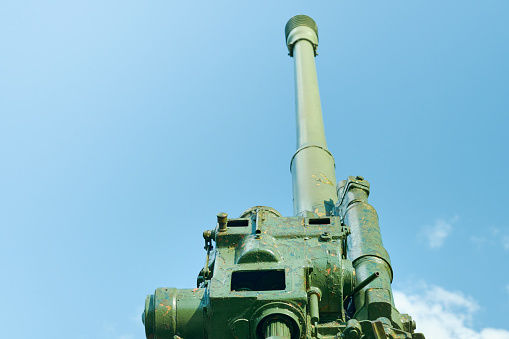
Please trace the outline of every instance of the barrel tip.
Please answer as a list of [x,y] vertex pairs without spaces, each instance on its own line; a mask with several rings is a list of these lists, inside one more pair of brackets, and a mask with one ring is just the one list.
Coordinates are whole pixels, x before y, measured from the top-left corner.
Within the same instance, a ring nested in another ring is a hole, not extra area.
[[290,33],[294,28],[301,26],[305,26],[311,28],[316,34],[318,38],[318,30],[316,22],[310,17],[306,15],[297,15],[293,17],[287,22],[287,23],[285,27],[285,39],[287,40]]

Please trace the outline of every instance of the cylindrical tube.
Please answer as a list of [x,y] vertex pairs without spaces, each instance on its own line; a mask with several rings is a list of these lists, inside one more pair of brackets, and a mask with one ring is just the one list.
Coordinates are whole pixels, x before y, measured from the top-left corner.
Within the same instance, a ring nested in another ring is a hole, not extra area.
[[369,183],[361,177],[349,177],[347,181],[342,183],[339,190],[340,202],[338,206],[339,213],[342,217],[345,224],[349,226],[351,231],[347,244],[347,257],[353,262],[358,286],[378,272],[380,276],[362,289],[356,288],[354,299],[356,310],[355,319],[360,320],[375,320],[381,317],[389,318],[396,327],[402,328],[399,312],[395,309],[391,286],[393,275],[389,256],[383,245],[376,210],[368,203]]
[[374,280],[379,277],[380,273],[379,272],[375,272],[363,281],[358,284],[352,292],[353,296],[369,284]]
[[285,28],[286,40],[290,55],[294,57],[295,76],[297,138],[297,150],[292,159],[291,166],[293,189],[294,215],[308,215],[323,216],[330,215],[337,200],[335,169],[334,159],[328,150],[325,136],[316,70],[314,59],[318,42],[318,37],[316,24],[310,17],[299,15],[290,19]]
[[318,323],[319,319],[319,298],[318,294],[312,292],[309,296],[309,303],[310,311],[311,323],[314,324]]
[[287,322],[281,319],[274,318],[267,321],[264,325],[265,329],[264,330],[264,337],[269,339],[276,338],[281,339],[286,338],[291,339],[291,332],[290,327]]
[[176,334],[185,338],[200,338],[204,337],[204,328],[203,307],[202,300],[205,292],[204,288],[188,289],[164,288],[158,288],[153,295],[149,295],[146,299],[145,310],[142,316],[143,321],[147,338],[160,339],[173,338]]
[[327,148],[323,122],[322,112],[314,56],[314,47],[310,41],[305,39],[297,41],[294,45],[293,49],[295,76],[296,107],[297,127],[297,149],[306,146],[315,145]]

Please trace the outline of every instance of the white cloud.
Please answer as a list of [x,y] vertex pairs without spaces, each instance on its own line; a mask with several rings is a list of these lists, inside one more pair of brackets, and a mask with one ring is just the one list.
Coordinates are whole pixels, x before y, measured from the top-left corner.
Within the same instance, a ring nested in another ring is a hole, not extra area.
[[470,241],[476,246],[477,250],[481,250],[487,246],[493,247],[497,246],[497,247],[501,244],[505,250],[509,250],[509,235],[497,228],[491,227],[488,232],[483,233],[483,235],[479,235],[477,234],[470,237]]
[[497,228],[492,227],[490,230],[491,235],[493,236],[497,236],[500,232],[501,231]]
[[446,238],[451,234],[453,229],[452,224],[458,220],[458,216],[456,216],[449,221],[442,219],[437,219],[434,225],[427,225],[422,227],[420,235],[427,239],[428,245],[432,248],[440,248],[444,243]]
[[509,250],[509,237],[508,235],[504,235],[502,239],[502,243],[505,250]]
[[422,294],[416,293],[406,293],[399,291],[394,291],[394,297],[396,306],[401,313],[407,313],[417,322],[417,327],[416,332],[424,333],[426,338],[435,339],[509,339],[509,330],[490,328],[485,328],[478,331],[474,330],[471,325],[475,313],[479,308],[478,304],[471,297],[466,296],[459,292],[452,292],[436,286],[425,286],[419,290],[426,291]]
[[488,239],[484,237],[480,236],[471,236],[470,239],[471,242],[473,242],[477,249],[477,250],[481,250],[488,242]]
[[103,322],[101,332],[99,335],[99,338],[105,338],[112,339],[110,338],[119,339],[135,339],[135,338],[134,334],[121,333],[117,330],[117,326],[113,323]]

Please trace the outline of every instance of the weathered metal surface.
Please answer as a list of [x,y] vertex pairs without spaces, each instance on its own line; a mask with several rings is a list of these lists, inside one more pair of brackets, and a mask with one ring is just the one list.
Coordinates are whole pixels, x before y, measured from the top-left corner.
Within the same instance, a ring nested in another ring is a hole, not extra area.
[[287,24],[285,30],[286,40],[290,53],[294,59],[295,79],[297,138],[297,150],[291,160],[291,168],[293,187],[294,215],[308,215],[325,216],[330,215],[337,200],[335,169],[335,163],[332,155],[328,150],[325,136],[315,63],[314,59],[318,42],[318,30],[315,23],[311,18],[304,16],[298,16],[291,19]]
[[284,217],[272,208],[257,205],[247,210],[238,218],[230,218],[223,212],[218,214],[215,228],[203,232],[206,253],[204,266],[198,276],[196,289],[159,288],[147,297],[143,319],[148,339],[231,338],[279,338],[420,339],[425,339],[422,334],[414,333],[415,324],[409,316],[398,312],[394,304],[391,287],[393,273],[389,256],[383,246],[376,210],[368,203],[369,183],[361,177],[350,177],[336,185],[334,160],[326,145],[314,59],[318,43],[318,30],[315,22],[307,16],[296,16],[289,21],[285,29],[286,42],[291,56],[295,58],[297,138],[297,150],[291,161],[295,217]]
[[340,215],[344,223],[350,226],[351,234],[348,239],[347,248],[347,258],[352,261],[356,273],[357,285],[374,274],[378,273],[378,278],[359,290],[354,296],[355,307],[356,311],[354,317],[359,320],[367,319],[374,320],[383,317],[389,319],[396,328],[402,329],[403,325],[400,315],[394,305],[391,286],[393,274],[389,256],[383,245],[376,211],[368,202],[370,184],[361,176],[356,177],[350,176],[346,181],[342,181],[339,185],[339,199],[336,210],[336,214]]

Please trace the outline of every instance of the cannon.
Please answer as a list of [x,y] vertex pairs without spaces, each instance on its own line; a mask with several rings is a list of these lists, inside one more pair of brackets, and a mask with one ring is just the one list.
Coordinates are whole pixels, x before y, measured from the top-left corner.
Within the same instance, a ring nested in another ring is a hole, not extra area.
[[294,216],[285,217],[272,207],[256,206],[248,209],[236,218],[231,218],[225,213],[218,213],[215,227],[203,232],[206,253],[204,266],[198,274],[196,289],[157,288],[153,294],[147,296],[142,319],[148,339],[206,338],[210,339],[243,338],[297,339],[301,338],[398,339],[424,339],[424,335],[415,331],[415,323],[409,315],[399,313],[394,304],[391,286],[393,271],[388,253],[383,246],[376,210],[368,202],[370,184],[361,176],[350,176],[336,184],[334,158],[327,148],[315,64],[315,58],[318,44],[318,31],[316,23],[309,16],[297,15],[289,20],[285,28],[285,36],[289,54],[294,60],[296,101],[297,147],[290,163],[292,178]]

